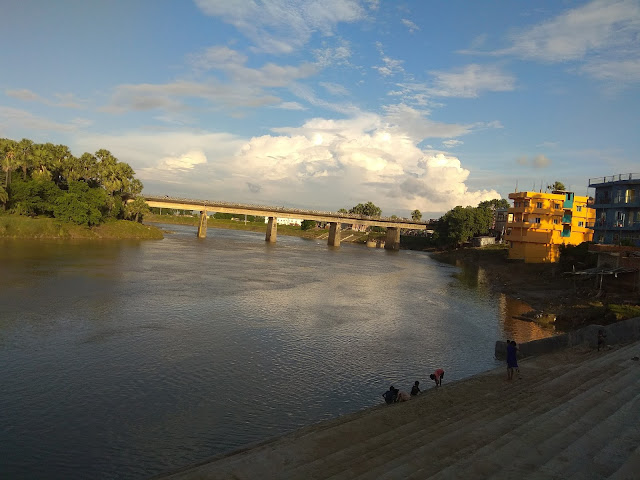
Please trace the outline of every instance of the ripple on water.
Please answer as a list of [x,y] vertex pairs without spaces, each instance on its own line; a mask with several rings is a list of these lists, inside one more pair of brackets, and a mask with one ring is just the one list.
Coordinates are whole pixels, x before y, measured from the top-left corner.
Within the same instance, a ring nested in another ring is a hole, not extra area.
[[0,476],[8,478],[141,478],[307,425],[382,402],[381,394],[392,384],[407,391],[416,379],[429,388],[428,374],[438,367],[445,368],[449,382],[495,366],[493,349],[496,339],[550,334],[532,330],[524,335],[510,317],[513,308],[467,278],[464,285],[451,277],[457,268],[440,265],[416,251],[394,253],[345,245],[340,250],[295,238],[279,237],[276,246],[264,243],[263,234],[209,229],[209,238],[196,242],[193,229],[176,226],[176,233],[160,241],[125,244],[38,244],[38,249],[14,242],[0,250],[0,263],[7,272],[0,280],[0,362],[3,366],[3,386],[0,396],[0,456]]

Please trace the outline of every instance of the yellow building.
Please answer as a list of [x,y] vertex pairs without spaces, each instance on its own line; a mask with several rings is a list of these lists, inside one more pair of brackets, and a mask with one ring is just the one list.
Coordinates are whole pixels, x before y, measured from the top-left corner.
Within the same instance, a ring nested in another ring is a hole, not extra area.
[[592,228],[595,220],[595,209],[588,207],[588,197],[580,196],[575,196],[573,192],[557,191],[550,193],[542,193],[528,191],[508,194],[514,205],[510,208],[505,238],[509,246],[508,259],[521,259],[528,263],[550,263],[559,261],[560,245],[577,245],[583,242],[592,240],[593,232]]

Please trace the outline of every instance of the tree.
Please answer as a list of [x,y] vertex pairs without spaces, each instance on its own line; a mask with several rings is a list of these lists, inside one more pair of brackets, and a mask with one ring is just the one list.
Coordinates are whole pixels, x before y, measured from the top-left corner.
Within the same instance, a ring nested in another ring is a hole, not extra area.
[[563,191],[565,190],[565,186],[562,182],[558,181],[556,181],[552,184],[547,186],[547,189],[549,189],[552,191]]
[[8,139],[0,139],[0,160],[2,167],[2,169],[5,173],[5,189],[7,189],[11,183],[11,173],[18,168],[18,163],[16,158],[17,144],[14,140]]
[[422,216],[421,212],[417,209],[412,212],[411,213],[411,218],[415,221],[420,221],[422,217]]
[[142,222],[143,216],[148,213],[150,210],[147,204],[144,200],[144,198],[139,196],[132,201],[127,203],[125,207],[125,218],[138,222]]
[[346,214],[350,213],[344,208],[340,208],[337,213]]
[[361,204],[361,203],[350,209],[348,213],[355,214],[372,217],[379,217],[382,213],[381,209],[374,204],[370,201],[365,204]]
[[489,200],[483,201],[478,204],[478,208],[487,208],[493,211],[500,209],[509,208],[509,204],[508,200],[504,199],[493,199]]
[[6,204],[8,200],[8,194],[4,187],[0,185],[0,203],[2,203],[3,207],[3,211],[6,207]]
[[458,245],[467,241],[475,235],[483,234],[488,232],[493,219],[493,212],[488,208],[480,207],[476,208],[469,206],[466,207],[458,206],[448,212],[437,221],[436,228],[437,236],[440,242],[449,245]]
[[303,220],[301,224],[301,230],[303,230],[303,231],[312,229],[316,227],[316,221],[310,220]]
[[15,156],[18,166],[22,168],[23,172],[23,180],[27,181],[27,174],[29,170],[33,167],[33,142],[28,139],[24,138],[17,144],[16,149]]

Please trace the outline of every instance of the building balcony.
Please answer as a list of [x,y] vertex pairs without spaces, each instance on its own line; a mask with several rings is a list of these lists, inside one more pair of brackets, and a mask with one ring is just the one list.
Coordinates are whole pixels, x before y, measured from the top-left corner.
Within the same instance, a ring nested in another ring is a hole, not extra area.
[[562,218],[562,223],[565,224],[571,224],[572,220],[572,216],[570,215],[564,215]]
[[640,182],[640,173],[628,173],[626,174],[621,174],[610,176],[591,178],[590,177],[588,187],[594,187],[613,183],[628,182]]
[[640,222],[635,222],[630,224],[616,221],[612,222],[608,222],[596,221],[591,228],[597,231],[600,230],[605,230],[628,231],[640,231]]

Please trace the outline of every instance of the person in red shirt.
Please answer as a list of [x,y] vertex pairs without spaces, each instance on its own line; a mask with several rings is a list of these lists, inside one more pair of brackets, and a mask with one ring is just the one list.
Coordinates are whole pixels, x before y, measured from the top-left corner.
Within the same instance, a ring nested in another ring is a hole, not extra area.
[[440,368],[434,371],[434,373],[430,375],[430,378],[435,381],[436,386],[441,386],[442,384],[442,379],[444,376],[444,370]]

